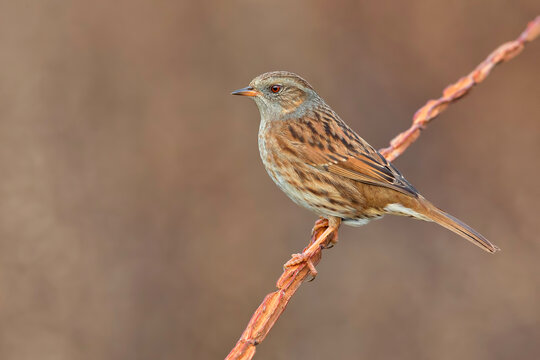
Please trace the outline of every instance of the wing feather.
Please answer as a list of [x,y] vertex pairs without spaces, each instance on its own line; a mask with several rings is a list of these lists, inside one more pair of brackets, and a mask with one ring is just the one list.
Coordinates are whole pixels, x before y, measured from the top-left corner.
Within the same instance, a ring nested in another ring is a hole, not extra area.
[[318,169],[356,181],[367,184],[389,188],[414,197],[418,196],[416,189],[402,176],[400,172],[377,151],[361,138],[351,129],[333,112],[327,107],[323,112],[326,116],[316,115],[280,121],[280,131],[273,132],[278,138],[277,144],[281,147],[292,149],[300,160]]

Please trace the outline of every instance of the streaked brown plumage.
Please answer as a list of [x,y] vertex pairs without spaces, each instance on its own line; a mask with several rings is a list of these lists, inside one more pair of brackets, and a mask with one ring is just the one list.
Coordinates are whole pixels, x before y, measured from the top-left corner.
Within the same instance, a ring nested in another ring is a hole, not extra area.
[[432,205],[408,182],[394,166],[349,127],[319,96],[306,80],[291,72],[277,71],[259,75],[246,88],[233,92],[233,94],[253,97],[261,114],[259,137],[259,149],[262,160],[270,177],[293,201],[325,218],[337,228],[342,220],[346,224],[358,226],[386,214],[410,216],[422,220],[436,222],[489,252],[494,253],[499,249],[470,227]]

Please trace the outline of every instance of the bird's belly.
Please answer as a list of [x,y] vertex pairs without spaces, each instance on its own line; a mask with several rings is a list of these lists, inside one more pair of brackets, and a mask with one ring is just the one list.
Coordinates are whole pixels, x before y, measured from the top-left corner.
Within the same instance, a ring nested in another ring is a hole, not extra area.
[[355,226],[363,225],[371,219],[380,217],[384,212],[370,207],[362,189],[355,181],[333,174],[312,166],[281,150],[267,134],[265,125],[262,121],[259,136],[259,148],[262,161],[269,175],[279,188],[292,200],[297,204],[323,217],[339,217],[347,224]]
[[[310,187],[306,182],[299,181],[293,178],[283,174],[281,170],[272,170],[267,167],[267,172],[278,187],[294,202],[299,205],[320,215],[325,215],[340,216],[338,209],[330,206],[327,199],[323,197],[323,192],[315,193],[317,188]],[[315,192],[306,190],[306,186],[315,191]]]
[[334,177],[308,165],[297,162],[291,162],[281,159],[274,161],[268,159],[262,159],[269,175],[279,188],[292,200],[297,204],[321,216],[326,217],[332,216],[342,218],[345,224],[356,226],[364,225],[370,220],[381,216],[383,214],[373,209],[366,209],[363,196],[354,183],[340,181]]
[[378,215],[376,216],[371,217],[355,218],[351,218],[353,219],[347,218],[343,219],[343,223],[347,225],[357,227],[367,224],[369,221],[379,219],[384,215]]

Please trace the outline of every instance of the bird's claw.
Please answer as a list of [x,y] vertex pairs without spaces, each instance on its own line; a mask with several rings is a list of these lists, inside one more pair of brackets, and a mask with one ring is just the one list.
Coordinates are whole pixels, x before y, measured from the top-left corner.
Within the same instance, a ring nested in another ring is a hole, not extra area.
[[312,237],[322,228],[325,228],[329,226],[329,223],[327,219],[321,217],[316,221],[311,233]]
[[286,263],[285,262],[284,268],[287,269],[305,262],[307,266],[312,277],[309,281],[313,281],[317,275],[317,271],[309,255],[303,253],[297,254],[292,254],[292,256],[290,260]]
[[[329,225],[329,221],[325,218],[320,217],[317,221],[316,221],[311,233],[312,237],[315,236],[318,231],[323,228],[328,228]],[[334,231],[331,239],[327,245],[323,247],[320,248],[322,249],[329,249],[333,248],[338,241],[338,235],[337,231]]]

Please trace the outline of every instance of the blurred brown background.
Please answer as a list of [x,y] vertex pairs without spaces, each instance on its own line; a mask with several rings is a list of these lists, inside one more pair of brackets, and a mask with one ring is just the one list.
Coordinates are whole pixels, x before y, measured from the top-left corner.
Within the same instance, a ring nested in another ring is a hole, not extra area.
[[[222,359],[235,343],[264,295],[273,290],[283,262],[306,244],[315,216],[293,204],[270,180],[260,163],[257,145],[258,112],[251,100],[229,96],[230,91],[244,86],[257,74],[276,69],[294,71],[306,77],[333,108],[370,143],[379,148],[410,124],[411,114],[428,99],[438,96],[443,87],[473,69],[494,47],[516,37],[538,12],[537,1],[410,1],[406,2],[302,1],[48,1],[2,1],[0,14],[0,360],[47,359]],[[391,216],[362,228],[342,228],[339,246],[325,253],[316,282],[304,284],[257,353],[257,359],[531,359],[540,357],[540,224],[539,220],[540,40],[511,62],[503,65],[468,97],[448,109],[396,163],[414,185],[436,204],[474,226],[504,250],[491,257],[446,230],[431,224]]]

